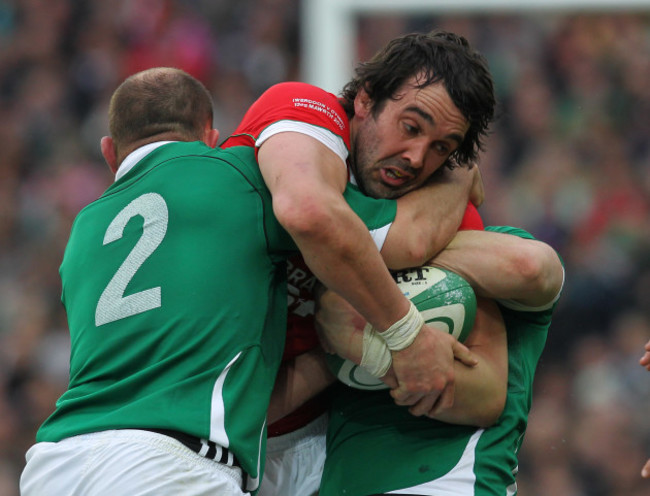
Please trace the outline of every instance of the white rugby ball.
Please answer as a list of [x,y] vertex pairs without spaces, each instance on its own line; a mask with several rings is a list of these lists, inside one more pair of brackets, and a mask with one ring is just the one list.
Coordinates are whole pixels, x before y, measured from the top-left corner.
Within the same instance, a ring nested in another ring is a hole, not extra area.
[[[415,268],[393,272],[393,276],[404,295],[412,301],[423,316],[425,322],[445,331],[463,342],[473,327],[476,314],[476,298],[473,290],[467,281],[453,272],[429,266]],[[327,354],[327,364],[340,381],[351,387],[364,390],[374,390],[387,389],[387,385],[353,362],[335,355]]]

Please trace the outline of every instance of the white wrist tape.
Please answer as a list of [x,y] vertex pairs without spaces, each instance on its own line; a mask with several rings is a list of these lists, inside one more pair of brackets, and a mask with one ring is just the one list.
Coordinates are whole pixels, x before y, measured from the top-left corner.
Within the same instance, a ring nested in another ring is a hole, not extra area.
[[405,316],[396,322],[387,329],[379,334],[385,341],[390,351],[399,351],[409,346],[415,339],[424,324],[424,319],[415,306],[413,302],[409,302],[410,306],[409,310]]
[[368,373],[378,378],[383,377],[388,371],[392,363],[392,356],[385,342],[369,323],[364,329],[362,358],[360,364]]

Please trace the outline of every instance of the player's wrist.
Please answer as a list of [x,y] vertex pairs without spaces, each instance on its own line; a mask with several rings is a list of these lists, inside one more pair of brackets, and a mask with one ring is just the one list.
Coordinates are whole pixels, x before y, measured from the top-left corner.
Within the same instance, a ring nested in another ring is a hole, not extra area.
[[410,305],[407,314],[384,331],[378,334],[385,342],[390,351],[399,351],[404,349],[411,345],[424,325],[424,319],[415,306],[412,301],[408,301]]

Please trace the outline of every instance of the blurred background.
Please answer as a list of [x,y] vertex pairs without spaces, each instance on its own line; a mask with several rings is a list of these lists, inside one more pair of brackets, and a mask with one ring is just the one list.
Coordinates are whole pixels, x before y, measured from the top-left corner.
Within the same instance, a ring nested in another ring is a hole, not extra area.
[[[355,17],[354,61],[366,59],[390,38],[408,32],[441,28],[461,33],[488,58],[496,82],[500,113],[481,163],[488,196],[481,211],[487,223],[521,226],[558,249],[566,262],[567,282],[538,371],[530,423],[520,458],[519,486],[521,496],[638,496],[650,494],[650,482],[638,475],[650,453],[650,374],[637,364],[650,334],[650,4],[633,11],[477,12],[410,14],[365,12]],[[178,66],[202,80],[215,96],[215,124],[225,138],[232,131],[252,101],[272,83],[304,78],[305,34],[301,0],[84,0],[0,0],[0,496],[15,496],[26,449],[33,443],[36,430],[67,385],[69,341],[60,299],[58,268],[72,221],[81,208],[98,197],[113,179],[99,152],[99,140],[107,131],[107,102],[113,90],[127,75],[152,66]]]

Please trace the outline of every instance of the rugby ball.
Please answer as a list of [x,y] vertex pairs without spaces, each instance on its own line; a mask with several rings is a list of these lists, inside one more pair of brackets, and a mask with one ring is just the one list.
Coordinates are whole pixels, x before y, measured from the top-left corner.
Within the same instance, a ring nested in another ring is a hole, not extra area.
[[[466,280],[451,271],[429,266],[415,268],[393,272],[393,277],[404,295],[412,301],[423,316],[425,322],[447,332],[463,342],[473,327],[476,314],[476,299],[474,291]],[[364,390],[374,390],[387,389],[387,385],[369,373],[362,367],[337,355],[326,355],[329,368],[337,376],[338,380],[351,387]]]

